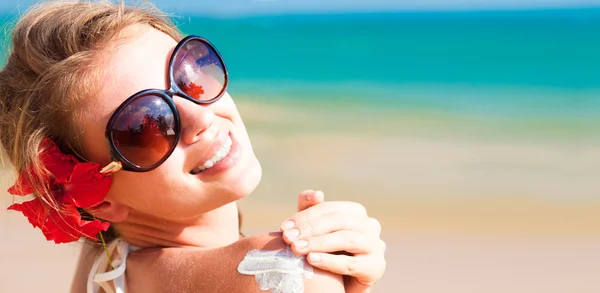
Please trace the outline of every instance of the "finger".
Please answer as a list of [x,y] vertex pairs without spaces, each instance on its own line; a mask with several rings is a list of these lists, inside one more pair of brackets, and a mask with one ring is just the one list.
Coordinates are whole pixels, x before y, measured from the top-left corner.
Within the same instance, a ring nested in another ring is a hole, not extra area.
[[382,229],[381,223],[376,219],[371,217],[369,219],[368,217],[369,225],[369,231],[368,229],[369,234],[374,235],[380,238]]
[[331,212],[314,219],[296,223],[294,228],[284,231],[283,236],[287,243],[291,243],[297,239],[307,239],[328,234],[334,232],[344,230],[349,230],[365,234],[363,237],[367,237],[371,235],[379,238],[379,236],[371,231],[373,223],[370,219],[364,216],[358,216],[337,211]]
[[280,226],[282,230],[288,230],[294,227],[296,223],[300,223],[308,220],[313,219],[330,212],[339,211],[343,211],[344,213],[351,214],[366,216],[366,209],[360,204],[355,202],[335,201],[329,202],[323,202],[308,208],[302,211],[298,212],[293,216],[284,221]]
[[299,255],[305,255],[311,252],[319,252],[330,253],[344,251],[353,254],[367,254],[379,251],[383,252],[385,248],[380,239],[373,237],[369,237],[363,233],[350,230],[342,230],[320,236],[304,239],[297,239],[291,244],[292,251]]
[[324,195],[322,191],[304,190],[306,191],[301,192],[298,197],[298,212],[305,210],[320,203],[324,201]]
[[313,205],[310,204],[313,196],[315,192],[314,190],[303,190],[298,196],[297,203],[298,203],[297,207],[297,211],[301,211],[306,209]]
[[368,286],[372,285],[381,278],[386,266],[384,258],[380,257],[371,257],[367,255],[350,256],[344,255],[338,255],[323,253],[310,253],[307,258],[308,262],[313,266],[322,270],[342,275],[345,275],[354,277],[361,283]]

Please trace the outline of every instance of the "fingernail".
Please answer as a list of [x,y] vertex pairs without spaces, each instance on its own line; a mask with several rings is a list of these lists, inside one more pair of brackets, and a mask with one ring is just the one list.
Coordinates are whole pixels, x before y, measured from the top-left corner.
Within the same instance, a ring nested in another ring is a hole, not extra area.
[[317,254],[312,254],[312,253],[308,255],[310,262],[315,263],[316,263],[320,262],[322,258],[321,256]]
[[308,245],[308,241],[306,240],[298,240],[294,241],[294,246],[295,244],[296,248],[302,249],[307,247]]
[[284,232],[285,236],[287,237],[289,241],[293,241],[300,235],[300,231],[297,229],[292,229]]
[[305,200],[307,201],[311,201],[313,197],[313,192],[309,192],[305,194]]
[[294,227],[295,223],[293,221],[289,220],[285,222],[281,225],[282,230],[288,230]]

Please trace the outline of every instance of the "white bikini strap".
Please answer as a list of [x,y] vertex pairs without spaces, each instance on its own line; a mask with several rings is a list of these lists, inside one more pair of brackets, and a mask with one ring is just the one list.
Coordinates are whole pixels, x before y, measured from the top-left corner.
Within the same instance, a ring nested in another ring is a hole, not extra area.
[[[99,255],[96,259],[91,269],[87,282],[87,293],[99,293],[99,285],[107,293],[125,293],[125,278],[126,260],[130,250],[128,243],[120,239],[117,239],[110,244],[107,248],[112,255],[112,265],[113,269],[109,271],[101,273],[98,273],[99,268],[106,268],[108,265],[108,258],[103,254]],[[113,281],[115,289],[111,286],[110,281]]]

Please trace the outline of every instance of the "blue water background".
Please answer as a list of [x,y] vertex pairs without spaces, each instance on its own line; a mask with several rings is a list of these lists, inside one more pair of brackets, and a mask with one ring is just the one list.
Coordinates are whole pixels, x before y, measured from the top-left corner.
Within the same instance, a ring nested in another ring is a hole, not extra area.
[[231,92],[240,95],[284,99],[319,99],[337,102],[357,101],[372,105],[479,115],[560,117],[577,119],[599,117],[600,110],[600,9],[565,9],[557,10],[467,12],[401,12],[387,13],[287,15],[221,19],[197,16],[179,16],[174,18],[185,33],[205,36],[213,42],[224,56],[231,73]]
[[196,15],[174,14],[173,19],[185,33],[204,36],[214,43],[224,57],[231,76],[230,91],[233,95],[266,99],[310,99],[333,103],[361,103],[369,106],[487,117],[540,117],[560,120],[597,119],[600,115],[600,8],[581,9],[530,10],[522,11],[414,12],[276,15],[223,18]]

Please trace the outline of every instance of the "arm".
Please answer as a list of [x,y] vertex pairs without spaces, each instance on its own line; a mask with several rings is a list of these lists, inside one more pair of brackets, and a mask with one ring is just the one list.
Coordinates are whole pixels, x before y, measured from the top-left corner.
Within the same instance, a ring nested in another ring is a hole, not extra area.
[[[132,253],[129,257],[127,263],[127,277],[128,291],[133,293],[140,292],[148,293],[157,292],[176,292],[253,293],[264,293],[269,291],[261,291],[254,275],[243,275],[238,272],[238,266],[249,251],[257,249],[264,251],[273,251],[287,248],[288,246],[282,239],[279,232],[267,235],[259,235],[243,239],[229,246],[213,249],[175,248],[148,249]],[[314,269],[314,278],[303,278],[304,284],[304,291],[292,293],[330,293],[345,292],[342,276]]]

